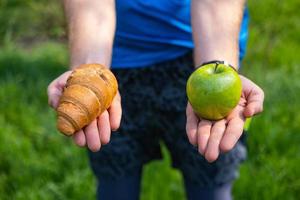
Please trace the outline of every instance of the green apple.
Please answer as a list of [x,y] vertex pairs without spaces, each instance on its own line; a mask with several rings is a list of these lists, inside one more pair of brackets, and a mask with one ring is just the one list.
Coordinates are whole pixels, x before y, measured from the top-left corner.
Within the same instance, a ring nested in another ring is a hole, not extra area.
[[189,101],[194,111],[199,117],[210,120],[218,120],[226,117],[236,106],[240,100],[242,88],[242,84],[240,78],[238,74],[232,67],[222,64],[211,63],[203,66],[194,71],[190,76],[187,82],[186,90]]

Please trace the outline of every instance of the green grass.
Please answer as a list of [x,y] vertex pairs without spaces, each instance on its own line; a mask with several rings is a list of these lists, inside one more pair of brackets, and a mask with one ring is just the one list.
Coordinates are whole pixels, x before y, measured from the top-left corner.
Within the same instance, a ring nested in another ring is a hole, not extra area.
[[1,112],[0,119],[0,156],[0,199],[82,199],[86,197],[92,198],[94,194],[94,180],[88,167],[87,159],[85,156],[85,150],[76,148],[64,137],[59,136],[54,126],[55,117],[53,112],[47,106],[46,87],[50,80],[64,70],[61,66],[66,66],[66,52],[64,47],[50,44],[46,44],[41,48],[35,48],[34,51],[26,53],[15,48],[10,48],[0,51],[0,71],[1,77],[0,86],[0,98],[1,102],[0,107]]
[[0,45],[10,41],[21,42],[26,45],[30,43],[48,40],[60,40],[66,36],[65,32],[65,28],[66,24],[64,19],[64,15],[62,11],[62,5],[60,0],[50,0],[52,1],[44,0],[0,0]]
[[[12,13],[11,32],[5,32],[6,21],[0,31],[0,35],[6,37],[5,47],[0,47],[0,196],[0,200],[17,199],[31,200],[40,199],[93,199],[95,195],[95,180],[90,170],[86,154],[86,150],[75,147],[71,141],[58,133],[55,128],[55,114],[47,105],[46,88],[49,82],[67,68],[67,50],[64,44],[46,42],[30,48],[20,48],[16,41],[33,37],[38,33],[27,31],[23,34],[17,26],[19,22],[13,17],[25,14],[17,13],[22,10],[16,4],[32,9],[41,6],[41,1],[36,5],[31,1],[27,4],[22,1],[0,1],[0,22],[4,20],[3,7],[19,10]],[[243,65],[242,73],[249,77],[261,86],[266,94],[265,109],[263,114],[255,118],[251,124],[248,142],[249,148],[249,159],[241,166],[240,177],[236,182],[233,190],[235,199],[267,199],[298,199],[300,194],[300,116],[298,112],[300,104],[300,19],[298,14],[299,0],[282,1],[264,0],[249,1],[250,11],[252,15],[250,38],[248,53]],[[184,190],[180,173],[170,167],[170,159],[166,150],[164,152],[165,160],[151,163],[145,167],[141,195],[143,200],[165,199],[163,200],[184,199]]]

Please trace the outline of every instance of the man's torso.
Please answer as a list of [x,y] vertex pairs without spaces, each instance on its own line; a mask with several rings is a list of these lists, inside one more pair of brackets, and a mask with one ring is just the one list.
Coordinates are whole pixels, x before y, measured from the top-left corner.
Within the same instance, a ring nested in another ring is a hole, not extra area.
[[[190,19],[190,0],[116,0],[117,26],[114,44],[112,66],[114,68],[125,68],[147,66],[164,61],[174,59],[188,52],[193,48],[192,33]],[[247,37],[247,26],[248,18],[247,13],[245,13],[240,35],[240,52],[241,56],[244,54]]]

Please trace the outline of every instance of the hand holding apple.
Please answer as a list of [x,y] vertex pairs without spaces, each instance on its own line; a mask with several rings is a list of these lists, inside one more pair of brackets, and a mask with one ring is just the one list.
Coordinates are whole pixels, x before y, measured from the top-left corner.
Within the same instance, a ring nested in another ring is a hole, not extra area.
[[225,118],[218,120],[208,120],[197,116],[192,107],[190,103],[188,103],[186,111],[187,118],[186,129],[187,135],[189,140],[192,145],[198,146],[199,153],[203,155],[210,163],[216,160],[221,152],[227,152],[233,148],[240,137],[243,131],[243,127],[245,122],[245,117],[250,117],[263,111],[264,93],[262,89],[250,80],[243,76],[239,75],[242,85],[242,89],[240,98],[237,105],[233,109]]

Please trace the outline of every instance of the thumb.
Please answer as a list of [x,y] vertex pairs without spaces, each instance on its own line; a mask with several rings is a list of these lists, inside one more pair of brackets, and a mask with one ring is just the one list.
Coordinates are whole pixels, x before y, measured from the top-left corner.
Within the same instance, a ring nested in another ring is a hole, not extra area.
[[71,73],[71,71],[67,71],[57,78],[50,83],[47,89],[48,99],[48,103],[52,108],[56,109],[59,103],[60,96],[62,95],[63,89],[66,83],[68,78]]
[[58,89],[53,81],[48,87],[47,91],[48,97],[48,103],[52,108],[56,109],[58,107],[59,99],[62,93],[62,90]]
[[244,116],[246,117],[250,117],[259,113],[263,111],[263,107],[264,95],[263,91],[260,89],[254,89],[256,90],[252,90],[248,96],[247,101],[247,105],[244,111]]

